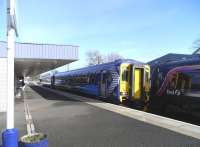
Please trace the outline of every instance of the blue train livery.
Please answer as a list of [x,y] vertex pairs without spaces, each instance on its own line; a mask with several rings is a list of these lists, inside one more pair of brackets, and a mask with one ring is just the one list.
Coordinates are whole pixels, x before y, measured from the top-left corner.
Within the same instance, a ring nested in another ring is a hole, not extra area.
[[150,68],[147,64],[137,61],[129,59],[121,59],[109,63],[101,64],[87,67],[75,70],[65,72],[61,72],[52,74],[48,74],[48,73],[40,75],[40,82],[45,85],[51,86],[53,88],[60,88],[69,90],[78,91],[87,94],[93,95],[99,97],[103,99],[109,99],[115,102],[122,103],[127,101],[133,103],[141,109],[146,110],[149,102],[150,88]]

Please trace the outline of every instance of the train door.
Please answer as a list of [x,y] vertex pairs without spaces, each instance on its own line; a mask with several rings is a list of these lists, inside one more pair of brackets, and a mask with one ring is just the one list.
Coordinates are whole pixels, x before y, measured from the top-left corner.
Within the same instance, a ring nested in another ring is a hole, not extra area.
[[103,71],[101,74],[100,87],[100,96],[102,97],[106,97],[106,90],[107,85],[107,81],[106,77],[107,79],[106,71]]
[[131,79],[130,81],[131,77],[130,75],[131,71],[131,65],[127,63],[122,63],[120,66],[120,102],[122,102],[128,99],[129,99],[130,93],[130,85],[131,81],[130,83]]
[[151,84],[150,77],[151,76],[150,73],[151,75],[150,71],[150,67],[147,65],[145,65],[145,69],[144,82],[144,94],[145,92],[144,96],[145,102],[148,102],[149,101],[150,93]]
[[133,75],[134,75],[132,79],[133,80],[132,83],[133,83],[132,87],[133,91],[132,89],[132,95],[134,100],[138,100],[142,97],[143,85],[143,74],[144,70],[143,68],[139,68],[135,67],[134,69],[133,67]]

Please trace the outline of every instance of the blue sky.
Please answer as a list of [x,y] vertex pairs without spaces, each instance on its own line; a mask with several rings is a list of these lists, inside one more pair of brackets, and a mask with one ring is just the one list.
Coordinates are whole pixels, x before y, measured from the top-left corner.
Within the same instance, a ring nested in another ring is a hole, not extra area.
[[[200,8],[200,0],[70,0],[17,0],[18,28],[19,36],[16,41],[25,42],[49,43],[80,45],[79,56],[80,60],[69,67],[72,68],[76,68],[86,66],[86,60],[85,53],[90,50],[100,50],[101,53],[106,55],[112,52],[116,52],[125,58],[130,58],[146,62],[170,52],[177,53],[192,53],[192,44],[196,39],[200,38]],[[4,17],[0,17],[0,40],[6,40],[6,17],[5,13],[6,7],[6,0],[0,0],[0,14]]]

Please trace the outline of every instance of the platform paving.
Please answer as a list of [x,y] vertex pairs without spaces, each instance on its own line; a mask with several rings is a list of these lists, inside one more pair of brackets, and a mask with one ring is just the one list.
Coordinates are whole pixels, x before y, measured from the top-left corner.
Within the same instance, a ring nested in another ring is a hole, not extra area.
[[[25,101],[28,105],[34,121],[35,127],[37,132],[42,132],[48,134],[49,144],[50,147],[119,147],[186,147],[200,147],[200,140],[187,136],[178,133],[159,127],[139,121],[135,119],[124,116],[107,110],[96,107],[87,103],[82,102],[72,97],[66,97],[47,90],[41,88],[37,86],[25,87],[25,94],[24,92]],[[16,106],[16,110],[18,114],[16,116],[16,124],[18,128],[19,126],[21,136],[25,131],[25,119],[22,112],[23,107],[23,103],[19,102]]]
[[32,116],[34,120],[35,124],[36,131],[40,131],[46,133],[49,139],[49,145],[53,147],[61,147],[65,146],[76,147],[128,147],[175,147],[200,146],[200,140],[173,132],[163,128],[154,126],[149,124],[117,114],[76,100],[72,97],[66,97],[41,88],[37,86],[32,86],[32,88],[27,88],[25,92],[25,96],[29,105]]
[[[24,108],[24,101],[22,97],[20,98],[16,98],[15,101],[15,126],[19,131],[19,136],[24,136],[22,135],[26,134],[26,125],[25,121]],[[0,112],[0,130],[1,134],[2,132],[6,127],[6,113]],[[1,147],[2,143],[2,137],[0,137],[0,147]]]

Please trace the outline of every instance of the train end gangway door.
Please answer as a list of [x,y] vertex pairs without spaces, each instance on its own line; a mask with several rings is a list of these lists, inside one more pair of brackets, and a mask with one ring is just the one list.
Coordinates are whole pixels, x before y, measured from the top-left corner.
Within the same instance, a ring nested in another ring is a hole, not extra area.
[[141,68],[133,67],[133,71],[132,86],[132,98],[133,100],[137,100],[141,99],[142,95],[143,79],[143,70],[145,69]]

